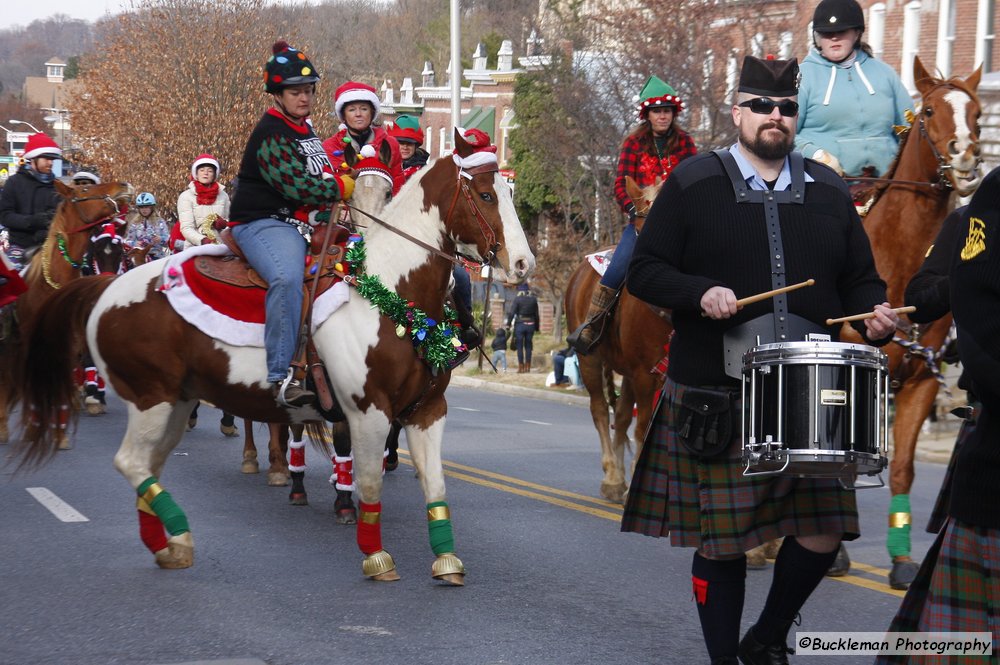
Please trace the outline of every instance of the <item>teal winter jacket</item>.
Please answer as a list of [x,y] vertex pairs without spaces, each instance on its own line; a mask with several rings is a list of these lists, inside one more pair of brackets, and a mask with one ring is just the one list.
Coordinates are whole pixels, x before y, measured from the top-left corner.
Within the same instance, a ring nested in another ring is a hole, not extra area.
[[802,63],[798,100],[800,108],[797,126],[796,149],[809,158],[819,149],[823,149],[837,157],[846,175],[860,175],[864,166],[874,166],[878,176],[884,174],[897,154],[898,142],[893,125],[906,125],[905,112],[913,108],[913,100],[893,68],[857,49],[855,62],[846,69],[824,58],[813,49]]

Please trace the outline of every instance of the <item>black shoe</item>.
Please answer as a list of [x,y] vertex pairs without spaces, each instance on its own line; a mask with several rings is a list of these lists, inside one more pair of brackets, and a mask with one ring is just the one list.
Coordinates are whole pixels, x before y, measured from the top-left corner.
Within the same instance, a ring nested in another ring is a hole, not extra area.
[[766,645],[758,642],[753,635],[752,626],[740,642],[738,650],[739,660],[745,665],[789,665],[788,654],[795,652],[783,641],[779,643]]
[[315,403],[316,397],[314,393],[303,387],[299,381],[295,379],[290,379],[280,382],[276,382],[272,384],[272,393],[278,406],[298,408],[306,406]]
[[836,557],[833,563],[828,570],[825,575],[832,577],[837,577],[846,575],[850,570],[851,562],[845,546],[841,543]]

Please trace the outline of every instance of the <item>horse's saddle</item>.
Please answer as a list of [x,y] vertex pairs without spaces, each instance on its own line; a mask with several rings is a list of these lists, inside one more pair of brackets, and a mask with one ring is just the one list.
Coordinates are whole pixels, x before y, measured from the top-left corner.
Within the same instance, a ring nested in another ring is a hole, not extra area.
[[[338,270],[336,266],[343,260],[344,247],[350,234],[348,229],[338,224],[329,224],[318,228],[313,234],[310,245],[310,251],[304,271],[304,287],[307,298],[311,293],[311,288],[317,272],[320,274],[315,296],[326,290],[342,276],[344,270]],[[236,240],[229,229],[225,229],[219,236],[219,241],[226,245],[234,254],[225,256],[199,256],[192,261],[197,272],[208,279],[239,288],[253,288],[268,289],[268,282],[250,266]],[[325,255],[322,249],[327,236],[329,236]]]

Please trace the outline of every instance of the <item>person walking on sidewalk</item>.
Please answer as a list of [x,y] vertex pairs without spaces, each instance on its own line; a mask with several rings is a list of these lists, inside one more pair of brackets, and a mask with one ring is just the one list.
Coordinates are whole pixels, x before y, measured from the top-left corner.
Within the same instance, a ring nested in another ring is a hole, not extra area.
[[530,292],[529,283],[525,282],[518,286],[518,292],[507,320],[507,328],[510,329],[513,322],[514,342],[518,359],[518,373],[527,373],[531,371],[533,343],[533,337],[539,328],[539,312],[537,298]]

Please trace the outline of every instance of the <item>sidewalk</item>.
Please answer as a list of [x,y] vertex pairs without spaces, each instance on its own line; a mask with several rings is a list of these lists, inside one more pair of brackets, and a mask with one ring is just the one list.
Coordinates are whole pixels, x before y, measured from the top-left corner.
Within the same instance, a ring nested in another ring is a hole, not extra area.
[[[495,373],[485,361],[483,372],[478,372],[475,355],[463,365],[452,373],[451,385],[534,399],[539,399],[589,408],[589,397],[583,387],[572,389],[546,387],[544,381],[551,368],[537,367],[527,374],[518,374],[514,371]],[[948,414],[935,423],[928,422],[919,437],[914,456],[917,461],[945,464],[949,462],[960,424],[958,419]],[[889,450],[891,460],[892,440],[890,431]]]

